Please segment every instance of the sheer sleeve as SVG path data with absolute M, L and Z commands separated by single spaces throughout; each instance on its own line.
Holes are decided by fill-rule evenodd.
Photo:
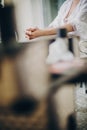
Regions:
M 61 19 L 62 16 L 66 9 L 66 6 L 69 0 L 66 0 L 60 8 L 58 12 L 58 15 L 56 17 L 49 26 L 50 27 L 60 27 Z
M 83 40 L 87 40 L 87 0 L 83 0 L 83 2 L 80 8 L 80 12 L 78 13 L 77 11 L 78 14 L 76 18 L 71 21 L 71 23 L 74 29 L 74 34 L 78 36 Z
M 59 27 L 60 19 L 59 20 L 59 15 L 57 15 L 57 16 L 48 27 L 55 27 L 53 28 Z

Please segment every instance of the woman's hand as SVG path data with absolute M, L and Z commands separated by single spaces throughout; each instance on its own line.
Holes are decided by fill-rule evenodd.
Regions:
M 30 28 L 28 29 L 27 29 L 25 33 L 25 37 L 29 39 L 34 39 L 35 38 L 43 35 L 43 30 L 42 30 L 38 28 Z
M 29 39 L 33 39 L 37 37 L 44 36 L 53 35 L 57 34 L 57 28 L 48 28 L 44 29 L 34 28 L 31 28 L 27 29 L 25 33 L 25 37 Z

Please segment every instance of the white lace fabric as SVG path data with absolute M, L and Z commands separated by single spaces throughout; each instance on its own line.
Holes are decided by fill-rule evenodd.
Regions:
M 63 38 L 57 38 L 56 41 L 53 42 L 49 47 L 49 54 L 46 60 L 46 63 L 49 64 L 55 64 L 56 62 L 63 61 L 69 61 L 73 59 L 73 55 L 68 49 L 68 42 L 67 38 L 61 39 Z
M 80 39 L 79 45 L 81 57 L 87 57 L 87 50 L 86 52 L 87 48 L 87 0 L 80 0 L 79 3 L 71 14 L 71 16 L 70 14 L 68 18 L 66 18 L 66 17 L 70 9 L 71 5 L 73 1 L 74 0 L 66 0 L 63 4 L 58 12 L 58 14 L 51 24 L 50 23 L 49 27 L 54 27 L 59 28 L 65 24 L 70 24 L 72 25 L 74 30 L 73 32 L 69 32 L 68 35 L 68 36 L 73 37 L 78 36 Z
M 71 6 L 73 0 L 66 0 L 63 4 L 58 12 L 58 15 L 57 16 L 49 26 L 50 27 L 60 27 L 64 25 L 64 24 L 68 24 L 69 23 L 73 26 L 74 30 L 75 31 L 68 33 L 75 36 L 79 36 L 81 40 L 85 40 L 86 42 L 87 38 L 87 0 L 80 0 L 79 4 L 78 4 L 72 14 L 66 19 L 65 18 L 65 17 L 67 14 Z

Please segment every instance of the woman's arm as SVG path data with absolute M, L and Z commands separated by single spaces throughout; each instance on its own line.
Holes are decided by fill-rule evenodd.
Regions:
M 33 31 L 32 32 L 33 28 L 32 30 L 28 29 L 30 30 L 26 30 L 26 34 L 25 32 L 26 38 L 33 39 L 37 37 L 44 36 L 52 35 L 56 35 L 57 33 L 57 28 L 47 28 L 45 29 L 37 29 Z
M 34 38 L 42 36 L 55 35 L 57 34 L 59 28 L 52 28 L 40 29 L 36 28 L 38 29 L 31 29 L 33 28 L 29 29 L 26 31 L 26 37 L 30 39 L 34 39 Z M 60 28 L 64 28 L 68 31 L 66 32 L 72 32 L 73 30 L 73 26 L 70 24 L 66 24 L 66 25 L 60 27 Z

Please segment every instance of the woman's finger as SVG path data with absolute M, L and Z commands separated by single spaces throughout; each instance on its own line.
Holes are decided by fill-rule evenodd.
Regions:
M 27 35 L 31 35 L 33 33 L 30 31 L 26 31 L 25 35 L 26 34 Z
M 29 39 L 31 38 L 27 35 L 25 35 L 25 38 Z
M 34 28 L 30 28 L 25 31 L 32 31 L 33 32 L 39 29 L 40 28 L 36 27 Z

